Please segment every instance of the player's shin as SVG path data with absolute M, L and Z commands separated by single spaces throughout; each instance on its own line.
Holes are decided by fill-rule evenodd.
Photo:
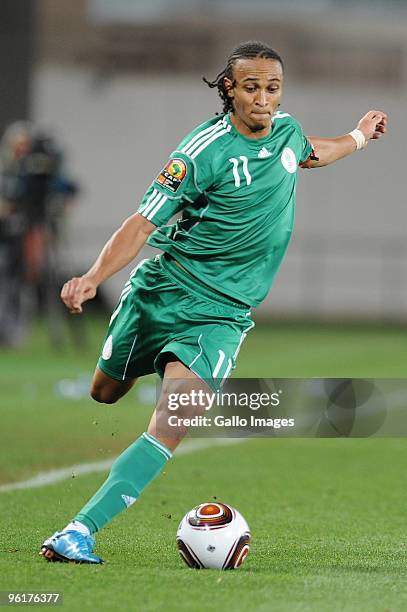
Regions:
M 135 502 L 145 488 L 161 471 L 172 454 L 170 450 L 149 433 L 144 433 L 117 458 L 113 464 L 108 478 L 96 493 L 74 518 L 89 529 L 90 533 L 94 533 L 99 530 L 116 516 Z

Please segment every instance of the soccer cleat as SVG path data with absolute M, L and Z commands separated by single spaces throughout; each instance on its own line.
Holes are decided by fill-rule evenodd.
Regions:
M 47 561 L 54 562 L 69 562 L 81 564 L 83 563 L 94 564 L 103 564 L 104 562 L 101 558 L 92 553 L 95 545 L 95 541 L 93 537 L 84 535 L 77 531 L 71 530 L 64 532 L 55 532 L 51 537 L 44 541 L 39 554 L 43 556 Z

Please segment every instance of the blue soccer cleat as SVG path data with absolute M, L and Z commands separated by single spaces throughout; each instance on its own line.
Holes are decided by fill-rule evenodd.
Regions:
M 84 535 L 77 531 L 71 530 L 64 532 L 55 532 L 51 537 L 44 541 L 39 554 L 43 556 L 46 560 L 53 562 L 69 562 L 81 564 L 83 563 L 94 564 L 103 564 L 104 562 L 101 558 L 92 553 L 95 545 L 95 540 L 93 537 Z

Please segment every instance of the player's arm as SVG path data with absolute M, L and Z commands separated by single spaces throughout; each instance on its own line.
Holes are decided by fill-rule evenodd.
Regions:
M 387 120 L 387 115 L 382 111 L 371 110 L 358 122 L 356 129 L 352 133 L 333 138 L 307 137 L 313 148 L 313 153 L 305 162 L 301 163 L 301 167 L 310 168 L 326 166 L 334 162 L 351 154 L 358 149 L 366 147 L 369 141 L 378 139 L 386 132 Z
M 82 312 L 82 304 L 96 295 L 97 287 L 108 278 L 123 268 L 135 258 L 142 248 L 150 235 L 156 228 L 166 224 L 172 216 L 184 208 L 186 204 L 194 201 L 201 193 L 196 184 L 194 176 L 194 167 L 187 156 L 179 150 L 172 154 L 170 159 L 158 176 L 152 183 L 142 199 L 138 212 L 127 218 L 106 244 L 92 267 L 81 277 L 72 279 L 65 284 L 61 293 L 61 298 L 71 313 L 78 314 Z M 203 190 L 208 184 L 203 183 Z
M 78 314 L 82 312 L 82 304 L 86 301 L 95 297 L 98 286 L 108 278 L 129 264 L 137 255 L 156 226 L 139 213 L 136 213 L 126 219 L 121 226 L 111 237 L 105 245 L 97 259 L 90 269 L 83 276 L 73 278 L 64 285 L 61 294 L 61 298 L 71 313 Z

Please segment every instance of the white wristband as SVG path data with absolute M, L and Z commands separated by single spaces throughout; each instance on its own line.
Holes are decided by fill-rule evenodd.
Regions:
M 355 140 L 356 144 L 356 150 L 360 150 L 364 148 L 367 144 L 367 142 L 364 135 L 361 130 L 360 130 L 356 128 L 348 134 Z

